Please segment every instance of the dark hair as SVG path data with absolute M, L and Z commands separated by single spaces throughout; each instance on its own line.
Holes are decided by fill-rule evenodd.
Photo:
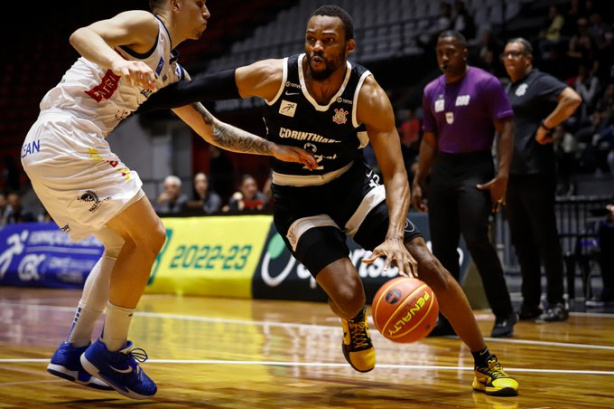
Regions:
M 507 44 L 514 43 L 520 43 L 523 47 L 523 52 L 528 55 L 533 55 L 533 48 L 530 42 L 522 37 L 518 37 L 508 40 Z
M 462 45 L 466 48 L 467 46 L 467 42 L 465 36 L 461 33 L 455 30 L 444 30 L 438 37 L 438 39 L 447 38 L 453 38 L 457 40 Z
M 346 41 L 354 38 L 353 22 L 352 18 L 345 10 L 340 7 L 336 5 L 324 5 L 315 10 L 311 15 L 310 18 L 314 16 L 327 16 L 336 17 L 340 18 L 343 24 L 345 32 L 345 37 Z

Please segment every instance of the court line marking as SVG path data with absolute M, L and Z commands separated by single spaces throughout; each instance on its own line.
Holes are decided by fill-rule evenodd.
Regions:
M 347 363 L 328 363 L 268 361 L 238 361 L 216 360 L 189 360 L 167 359 L 151 359 L 146 362 L 152 364 L 195 365 L 210 365 L 277 366 L 292 367 L 296 366 L 303 367 L 330 367 L 349 368 Z M 506 372 L 540 373 L 557 374 L 603 375 L 614 375 L 614 371 L 584 370 L 537 369 L 527 368 L 511 368 L 506 367 Z M 377 364 L 377 368 L 382 369 L 428 370 L 463 371 L 473 371 L 474 367 L 448 366 L 422 365 Z M 49 359 L 0 359 L 0 363 L 48 363 Z
M 142 317 L 159 319 L 162 318 L 200 322 L 221 323 L 244 325 L 253 325 L 284 328 L 296 328 L 328 330 L 338 330 L 338 326 L 328 326 L 308 324 L 290 323 L 266 321 L 255 321 L 218 318 L 194 316 L 178 314 L 143 312 L 136 311 L 134 315 Z M 505 343 L 521 345 L 530 345 L 569 348 L 590 349 L 597 350 L 614 351 L 614 346 L 571 343 L 552 342 L 531 340 L 527 340 L 508 338 L 495 338 L 485 337 L 485 341 L 496 343 Z M 23 308 L 38 308 L 48 310 L 68 311 L 74 315 L 75 308 L 71 307 L 34 304 L 26 304 L 11 302 L 0 301 L 0 305 L 4 304 L 17 305 Z M 613 314 L 605 314 L 608 318 L 612 318 Z M 458 337 L 452 336 L 447 338 L 458 339 Z M 380 335 L 374 328 L 374 332 Z

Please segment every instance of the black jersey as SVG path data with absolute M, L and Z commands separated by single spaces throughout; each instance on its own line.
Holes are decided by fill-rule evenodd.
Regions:
M 299 147 L 313 153 L 320 166 L 314 171 L 310 171 L 300 164 L 280 161 L 273 158 L 274 181 L 276 174 L 299 176 L 321 176 L 348 166 L 355 160 L 363 160 L 363 149 L 369 141 L 364 124 L 357 123 L 357 102 L 360 89 L 365 79 L 371 74 L 365 67 L 348 62 L 346 75 L 343 84 L 327 105 L 319 105 L 307 91 L 302 65 L 305 54 L 297 54 L 284 59 L 284 73 L 282 85 L 275 98 L 265 105 L 264 119 L 267 129 L 267 139 L 276 143 Z

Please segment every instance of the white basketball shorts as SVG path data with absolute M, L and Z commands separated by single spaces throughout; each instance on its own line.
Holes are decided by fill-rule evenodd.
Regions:
M 43 111 L 28 133 L 22 147 L 21 158 L 24 169 L 30 179 L 35 192 L 47 211 L 62 230 L 68 233 L 73 241 L 79 241 L 100 230 L 110 220 L 131 204 L 143 198 L 142 182 L 136 172 L 129 169 L 110 149 L 108 142 L 102 137 L 99 129 L 89 121 L 59 111 Z

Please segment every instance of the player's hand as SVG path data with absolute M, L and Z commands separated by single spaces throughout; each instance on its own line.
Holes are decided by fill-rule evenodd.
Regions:
M 318 166 L 317 162 L 312 153 L 308 152 L 301 148 L 275 144 L 271 150 L 274 157 L 279 160 L 287 162 L 294 162 L 303 164 L 307 169 L 312 170 L 316 169 Z
M 421 212 L 427 212 L 428 210 L 428 206 L 424 203 L 423 198 L 423 194 L 421 186 L 417 183 L 414 183 L 411 190 L 412 192 L 412 202 L 414 207 L 416 211 Z
M 385 240 L 382 244 L 375 248 L 372 253 L 368 258 L 365 258 L 361 261 L 366 264 L 370 264 L 376 261 L 380 257 L 385 257 L 384 270 L 387 270 L 391 265 L 395 265 L 399 270 L 400 276 L 417 277 L 417 262 L 409 252 L 405 246 L 403 240 L 398 238 L 390 238 Z
M 124 77 L 130 85 L 135 86 L 154 91 L 156 88 L 156 76 L 153 70 L 146 64 L 142 61 L 134 61 L 120 60 L 115 62 L 111 68 L 114 74 Z
M 476 185 L 477 189 L 484 191 L 486 190 L 490 191 L 490 193 L 492 204 L 492 212 L 495 213 L 501 211 L 503 206 L 505 206 L 505 200 L 507 184 L 507 179 L 502 177 L 497 176 L 488 182 L 484 184 L 480 184 Z
M 535 137 L 536 140 L 539 144 L 544 145 L 551 143 L 553 143 L 553 138 L 552 131 L 548 131 L 542 127 L 540 125 L 537 130 Z

